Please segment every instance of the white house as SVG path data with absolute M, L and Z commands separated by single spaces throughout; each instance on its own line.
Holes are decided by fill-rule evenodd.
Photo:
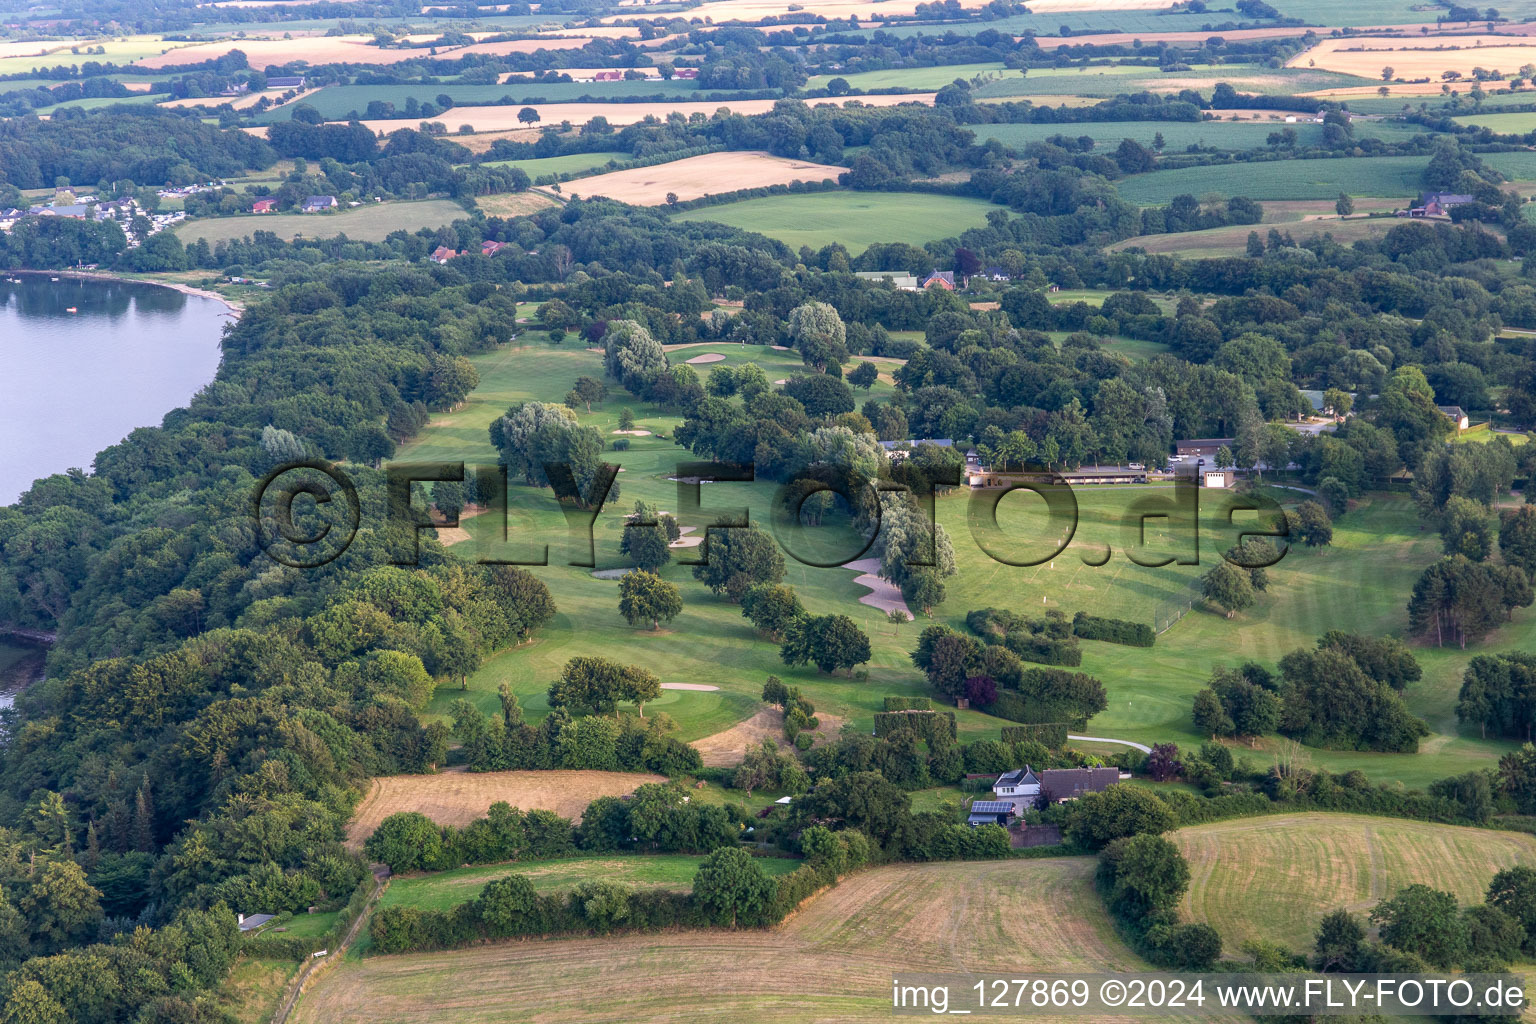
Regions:
M 1041 788 L 1040 781 L 1027 765 L 1025 768 L 1004 773 L 995 782 L 993 786 L 994 795 L 1001 800 L 1022 801 L 1032 806 L 1040 796 Z

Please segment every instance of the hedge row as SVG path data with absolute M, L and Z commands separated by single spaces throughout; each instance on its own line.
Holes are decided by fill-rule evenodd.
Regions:
M 676 927 L 699 928 L 732 924 L 690 893 L 633 889 L 613 882 L 593 881 L 582 883 L 569 893 L 537 894 L 526 876 L 512 874 L 485 884 L 477 898 L 442 912 L 411 907 L 387 907 L 375 912 L 369 926 L 376 952 L 391 953 L 451 948 L 475 942 L 517 937 L 647 932 Z M 775 925 L 811 895 L 867 863 L 870 846 L 861 833 L 811 828 L 801 838 L 808 860 L 791 874 L 764 881 L 771 889 L 765 898 L 734 912 L 735 925 L 750 927 Z
M 1153 647 L 1156 635 L 1150 625 L 1126 620 L 1095 616 L 1079 610 L 1073 618 L 1073 633 L 1080 638 L 1138 647 Z
M 883 710 L 887 712 L 908 711 L 925 711 L 934 710 L 932 698 L 927 697 L 885 696 Z
M 1002 743 L 1037 742 L 1052 750 L 1060 750 L 1068 741 L 1068 726 L 1064 723 L 1032 723 L 1028 724 L 1003 727 L 1001 733 Z
M 770 186 L 744 189 L 702 197 L 680 202 L 667 208 L 672 213 L 758 198 L 782 195 L 827 192 L 841 190 L 841 184 L 828 178 L 821 181 L 796 181 L 786 185 L 778 184 Z
M 1023 660 L 1040 664 L 1076 667 L 1081 664 L 1081 652 L 1074 638 L 1054 639 L 1042 633 L 1028 633 L 1021 631 L 1014 631 L 1007 634 L 1003 641 L 1005 646 Z
M 927 711 L 898 711 L 876 712 L 875 717 L 875 736 L 883 738 L 900 731 L 915 731 L 920 738 L 931 742 L 937 731 L 944 731 L 951 740 L 957 735 L 956 715 L 951 711 Z

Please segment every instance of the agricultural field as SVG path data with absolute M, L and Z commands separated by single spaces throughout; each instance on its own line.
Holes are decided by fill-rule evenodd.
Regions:
M 133 61 L 136 67 L 152 69 L 212 60 L 236 48 L 246 54 L 251 67 L 258 70 L 301 60 L 316 64 L 339 62 L 379 65 L 399 64 L 430 56 L 425 48 L 382 48 L 374 44 L 372 36 L 340 35 L 263 39 L 248 38 L 186 44 L 163 44 Z M 549 37 L 440 49 L 439 54 L 493 54 L 532 53 L 542 50 L 578 49 L 592 41 L 592 37 Z
M 327 238 L 343 235 L 358 241 L 380 241 L 396 230 L 414 231 L 424 227 L 439 227 L 468 216 L 464 208 L 451 200 L 399 201 L 369 205 L 346 211 L 326 214 L 267 214 L 191 220 L 172 229 L 184 243 L 203 237 L 211 244 L 248 237 L 257 231 L 270 231 L 285 239 L 300 236 L 307 238 Z
M 549 942 L 512 942 L 452 952 L 348 959 L 317 979 L 295 1009 L 294 1024 L 367 1024 L 510 1019 L 608 1022 L 675 1019 L 679 995 L 686 992 L 690 1017 L 800 1024 L 830 1019 L 859 1020 L 888 1015 L 892 971 L 1016 971 L 1021 962 L 1042 973 L 1146 969 L 1139 959 L 1119 940 L 1092 885 L 1094 861 L 1085 857 L 1019 861 L 893 865 L 864 871 L 813 898 L 781 926 L 765 931 L 681 932 Z
M 1118 194 L 1126 201 L 1143 205 L 1163 205 L 1179 194 L 1192 194 L 1198 198 L 1244 196 L 1257 200 L 1333 200 L 1341 191 L 1358 196 L 1401 199 L 1404 203 L 1418 195 L 1428 156 L 1394 156 L 1390 157 L 1258 161 L 1154 171 L 1117 181 Z
M 1460 116 L 1455 119 L 1458 123 L 1481 128 L 1487 128 L 1499 134 L 1521 134 L 1536 130 L 1536 111 L 1528 112 L 1498 112 L 1482 113 Z
M 664 118 L 673 113 L 689 116 L 700 114 L 708 117 L 723 109 L 745 115 L 761 114 L 771 110 L 776 100 L 754 100 L 591 103 L 576 102 L 537 104 L 533 105 L 540 117 L 540 124 L 559 124 L 568 120 L 574 125 L 582 125 L 597 116 L 604 116 L 612 125 L 620 127 L 638 122 L 650 116 Z M 456 107 L 434 118 L 453 125 L 469 124 L 477 132 L 529 129 L 529 125 L 518 120 L 521 105 Z M 933 93 L 859 96 L 856 101 L 871 106 L 887 106 L 909 103 L 932 105 Z M 410 127 L 414 122 L 391 119 L 366 119 L 361 122 L 373 131 L 389 132 L 402 127 Z M 817 100 L 812 103 L 839 106 L 848 101 Z
M 1111 248 L 1115 250 L 1139 248 L 1151 253 L 1174 255 L 1190 258 L 1212 258 L 1245 253 L 1249 234 L 1256 230 L 1265 238 L 1268 229 L 1265 224 L 1255 225 L 1234 225 L 1197 231 L 1136 236 L 1114 244 Z M 1404 221 L 1394 218 L 1378 218 L 1355 217 L 1346 219 L 1331 216 L 1314 218 L 1287 224 L 1282 228 L 1298 243 L 1316 235 L 1331 235 L 1335 241 L 1346 245 L 1359 240 L 1378 240 Z
M 562 176 L 578 174 L 631 158 L 629 153 L 605 151 L 601 152 L 573 154 L 554 157 L 519 160 L 490 161 L 483 165 L 489 167 L 519 167 L 535 181 L 542 177 L 552 175 Z
M 764 197 L 692 210 L 676 215 L 681 220 L 714 221 L 773 237 L 795 248 L 807 245 L 814 249 L 836 242 L 842 244 L 855 255 L 877 241 L 904 241 L 914 244 L 960 234 L 965 229 L 985 223 L 986 212 L 1000 208 L 980 199 L 922 194 L 838 191 L 834 192 Z
M 297 973 L 302 965 L 293 961 L 270 960 L 242 957 L 229 975 L 215 991 L 217 1005 L 224 1012 L 231 1015 L 238 1024 L 268 1024 L 287 985 Z
M 1353 36 L 1325 39 L 1288 61 L 1290 67 L 1313 67 L 1381 81 L 1384 67 L 1392 67 L 1394 79 L 1431 79 L 1437 92 L 1442 71 L 1456 71 L 1469 78 L 1476 67 L 1499 70 L 1510 76 L 1522 65 L 1536 61 L 1536 45 L 1529 41 L 1495 37 L 1470 41 L 1463 37 L 1448 40 Z M 1458 88 L 1470 87 L 1463 82 Z
M 976 133 L 978 142 L 994 139 L 1017 151 L 1032 142 L 1042 142 L 1057 136 L 1075 139 L 1086 136 L 1095 139 L 1096 149 L 1113 150 L 1122 139 L 1130 138 L 1151 149 L 1157 136 L 1161 134 L 1167 153 L 1176 153 L 1193 146 L 1240 150 L 1264 147 L 1268 135 L 1287 127 L 1296 130 L 1299 145 L 1310 145 L 1321 139 L 1323 126 L 1311 123 L 1286 125 L 1282 120 L 1266 120 L 1238 121 L 1162 122 L 1158 121 L 1090 122 L 1066 124 L 1031 124 L 1025 123 L 968 125 L 968 129 Z
M 594 798 L 628 794 L 643 783 L 665 781 L 665 777 L 640 773 L 552 770 L 472 773 L 448 772 L 431 775 L 384 776 L 375 779 L 349 825 L 347 843 L 357 849 L 387 816 L 404 811 L 420 812 L 438 824 L 463 826 L 485 815 L 490 805 L 501 800 L 523 810 L 545 809 L 576 820 Z
M 448 95 L 456 107 L 495 104 L 510 96 L 517 103 L 550 103 L 575 101 L 584 97 L 615 100 L 639 96 L 664 96 L 682 99 L 694 98 L 698 92 L 696 82 L 681 80 L 670 81 L 640 81 L 473 85 L 453 83 L 374 86 L 328 86 L 312 93 L 303 100 L 314 107 L 327 119 L 344 119 L 355 111 L 360 117 L 372 100 L 388 102 L 403 109 L 409 97 L 438 106 L 436 96 Z M 271 111 L 256 120 L 266 122 L 286 118 Z M 437 114 L 437 119 L 452 119 L 450 109 Z
M 892 88 L 937 90 L 958 79 L 967 81 L 984 80 L 1016 73 L 1007 71 L 1001 62 L 988 62 L 927 67 L 890 69 L 846 74 L 813 76 L 805 83 L 808 89 L 824 88 L 834 78 L 841 77 L 853 88 L 863 90 L 878 90 Z
M 1187 88 L 1209 93 L 1218 82 L 1227 82 L 1240 92 L 1281 95 L 1318 89 L 1366 85 L 1367 79 L 1305 68 L 1269 68 L 1258 65 L 1225 64 L 1221 65 L 1195 65 L 1188 71 L 1166 74 L 1153 65 L 1114 65 L 1070 68 L 1029 69 L 1025 75 L 1010 71 L 972 91 L 977 100 L 1011 99 L 1028 94 L 1052 95 L 1056 94 L 1106 97 L 1135 92 L 1175 93 Z
M 1362 915 L 1400 888 L 1416 882 L 1453 893 L 1462 904 L 1479 903 L 1492 876 L 1500 869 L 1536 860 L 1536 838 L 1531 835 L 1359 815 L 1315 813 L 1254 818 L 1186 828 L 1170 836 L 1190 863 L 1191 883 L 1182 908 L 1187 919 L 1208 923 L 1220 932 L 1229 950 L 1249 939 L 1272 940 L 1297 951 L 1310 950 L 1318 921 L 1327 913 L 1342 907 Z
M 554 204 L 558 201 L 537 191 L 526 191 L 478 197 L 475 202 L 478 209 L 492 216 L 511 217 L 527 215 Z
M 732 151 L 706 154 L 666 163 L 611 172 L 583 179 L 567 189 L 588 197 L 601 196 L 636 205 L 661 205 L 672 195 L 684 201 L 710 195 L 798 182 L 834 181 L 848 169 L 844 167 L 780 157 L 763 152 Z

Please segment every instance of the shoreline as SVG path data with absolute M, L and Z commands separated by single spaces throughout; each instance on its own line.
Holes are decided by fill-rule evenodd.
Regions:
M 137 284 L 167 288 L 187 295 L 209 299 L 222 303 L 234 318 L 238 318 L 245 310 L 244 304 L 211 290 L 172 281 L 149 280 L 124 276 L 108 271 L 14 269 L 7 272 L 18 275 L 46 276 L 79 280 L 108 281 Z

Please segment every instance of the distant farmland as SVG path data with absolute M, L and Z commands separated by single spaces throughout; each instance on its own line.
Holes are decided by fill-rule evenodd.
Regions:
M 1142 121 L 1035 124 L 1023 123 L 973 124 L 964 126 L 977 134 L 978 143 L 992 138 L 1017 150 L 1032 142 L 1041 142 L 1058 135 L 1073 139 L 1088 136 L 1095 140 L 1097 149 L 1113 149 L 1122 139 L 1129 138 L 1150 148 L 1157 134 L 1162 135 L 1167 153 L 1177 153 L 1192 145 L 1237 150 L 1262 147 L 1270 134 L 1289 127 L 1296 130 L 1300 144 L 1309 145 L 1321 139 L 1322 126 L 1310 123 L 1289 125 L 1270 120 L 1237 122 L 1223 120 L 1219 121 L 1180 122 Z
M 1360 196 L 1408 198 L 1419 194 L 1422 171 L 1429 161 L 1426 156 L 1259 161 L 1184 168 L 1146 173 L 1116 182 L 1119 193 L 1127 201 L 1144 205 L 1164 205 L 1178 194 L 1233 196 L 1240 195 L 1259 200 L 1332 199 L 1342 192 Z
M 925 194 L 838 191 L 822 193 L 775 196 L 701 208 L 677 215 L 681 220 L 715 221 L 770 236 L 796 248 L 804 244 L 816 249 L 837 241 L 855 255 L 876 242 L 904 241 L 913 244 L 961 234 L 965 229 L 983 224 L 988 211 L 1003 209 L 980 199 Z
M 424 200 L 366 205 L 355 209 L 329 214 L 283 214 L 251 215 L 190 221 L 173 229 L 184 244 L 201 237 L 211 244 L 248 237 L 257 231 L 271 231 L 285 241 L 298 236 L 312 239 L 329 238 L 344 234 L 349 238 L 360 241 L 380 241 L 396 230 L 414 231 L 424 227 L 436 228 L 468 216 L 464 208 L 448 200 Z

